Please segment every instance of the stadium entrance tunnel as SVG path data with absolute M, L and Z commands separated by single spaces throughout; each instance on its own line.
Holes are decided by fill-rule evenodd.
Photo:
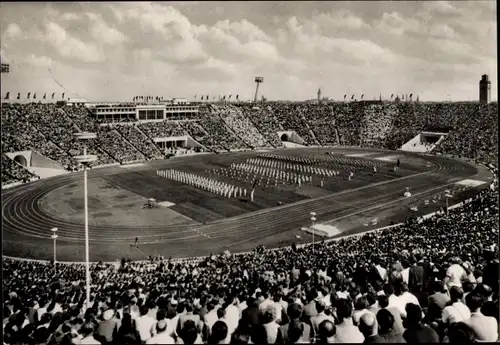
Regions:
M 281 141 L 289 141 L 289 137 L 288 134 L 285 133 L 281 135 Z
M 18 155 L 14 157 L 14 161 L 15 161 L 20 164 L 24 167 L 27 167 L 27 162 L 26 158 L 22 155 Z

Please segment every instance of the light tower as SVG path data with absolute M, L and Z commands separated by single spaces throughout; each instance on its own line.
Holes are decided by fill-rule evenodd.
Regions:
M 486 104 L 490 102 L 491 86 L 491 82 L 489 79 L 488 75 L 484 74 L 479 82 L 479 102 L 482 103 L 486 103 Z
M 258 92 L 260 83 L 263 83 L 263 77 L 255 77 L 256 89 L 254 98 L 254 102 L 257 103 Z
M 84 151 L 82 156 L 75 156 L 74 159 L 77 162 L 82 164 L 84 168 L 84 205 L 85 227 L 85 255 L 86 277 L 86 301 L 87 309 L 91 308 L 90 307 L 90 289 L 89 246 L 88 219 L 88 199 L 87 176 L 87 166 L 92 162 L 97 161 L 97 155 L 88 155 L 86 141 L 91 140 L 96 138 L 96 133 L 82 132 L 77 133 L 73 133 L 74 139 L 83 141 L 84 145 Z

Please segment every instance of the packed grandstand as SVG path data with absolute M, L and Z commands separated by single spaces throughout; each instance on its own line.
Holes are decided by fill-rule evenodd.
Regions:
M 445 214 L 440 213 L 424 221 L 411 220 L 395 228 L 317 245 L 266 250 L 258 247 L 253 253 L 242 255 L 215 255 L 200 261 L 176 261 L 159 257 L 143 262 L 122 262 L 118 264 L 92 264 L 91 308 L 87 309 L 85 302 L 85 272 L 83 266 L 76 264 L 61 266 L 56 272 L 52 263 L 3 259 L 4 344 L 185 344 L 264 343 L 458 342 L 497 341 L 499 325 L 498 192 L 496 183 L 464 205 Z M 85 107 L 59 106 L 55 104 L 2 104 L 2 184 L 30 180 L 37 176 L 4 154 L 25 150 L 35 150 L 71 171 L 77 168 L 71 157 L 81 154 L 83 147 L 71 136 L 76 131 L 97 131 L 97 139 L 88 150 L 99 154 L 94 166 L 164 158 L 163 150 L 155 144 L 154 138 L 188 135 L 212 152 L 218 153 L 235 150 L 281 147 L 283 143 L 278 132 L 293 131 L 304 140 L 304 145 L 373 147 L 396 150 L 422 131 L 446 131 L 449 135 L 431 152 L 470 160 L 487 165 L 497 177 L 498 141 L 498 103 L 349 102 L 316 104 L 267 102 L 260 104 L 233 103 L 202 104 L 196 117 L 183 120 L 104 125 L 93 120 Z

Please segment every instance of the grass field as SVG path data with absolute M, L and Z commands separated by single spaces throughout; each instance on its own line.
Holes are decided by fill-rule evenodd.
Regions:
M 179 224 L 196 224 L 193 220 L 169 208 L 165 208 L 143 209 L 142 206 L 147 203 L 147 198 L 115 185 L 110 181 L 100 178 L 95 178 L 90 180 L 88 185 L 89 219 L 89 224 L 118 225 L 129 225 L 138 226 L 170 224 L 174 225 Z M 84 206 L 83 181 L 74 183 L 49 193 L 42 199 L 41 204 L 44 211 L 61 219 L 80 223 L 84 223 Z
M 245 214 L 249 212 L 292 203 L 302 200 L 320 197 L 347 189 L 351 189 L 408 175 L 416 172 L 409 169 L 402 169 L 396 173 L 392 169 L 392 163 L 381 167 L 375 176 L 368 165 L 356 168 L 356 176 L 349 182 L 347 176 L 350 162 L 368 162 L 367 158 L 359 157 L 330 162 L 320 166 L 335 169 L 340 172 L 340 176 L 324 178 L 324 185 L 320 185 L 321 177 L 313 176 L 312 182 L 304 182 L 299 189 L 298 184 L 265 184 L 266 177 L 256 186 L 254 202 L 250 202 L 249 195 L 254 179 L 243 180 L 246 172 L 237 177 L 224 176 L 214 171 L 227 168 L 234 160 L 229 157 L 221 161 L 190 161 L 175 169 L 239 186 L 248 190 L 246 197 L 227 198 L 193 186 L 158 176 L 155 169 L 134 169 L 130 171 L 124 170 L 98 178 L 89 179 L 89 223 L 105 225 L 135 225 L 140 226 L 206 223 Z M 74 183 L 48 193 L 42 200 L 42 206 L 45 211 L 60 219 L 83 223 L 83 183 Z M 160 202 L 173 203 L 170 207 L 142 208 L 149 198 L 153 198 Z

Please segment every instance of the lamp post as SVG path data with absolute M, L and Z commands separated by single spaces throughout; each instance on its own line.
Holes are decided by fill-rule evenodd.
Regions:
M 87 176 L 87 166 L 92 162 L 97 160 L 97 155 L 88 155 L 87 150 L 86 141 L 91 140 L 96 138 L 96 133 L 80 132 L 73 135 L 75 139 L 83 141 L 84 145 L 84 151 L 82 156 L 75 156 L 74 159 L 77 162 L 83 165 L 84 171 L 84 205 L 85 227 L 85 257 L 86 279 L 86 303 L 87 309 L 90 308 L 90 284 L 89 251 L 89 244 L 88 221 L 88 199 Z
M 53 242 L 53 254 L 54 268 L 55 272 L 57 272 L 56 259 L 56 241 L 58 237 L 57 233 L 58 229 L 57 227 L 53 227 L 51 230 L 53 234 L 52 233 L 51 237 L 54 241 Z
M 316 212 L 310 212 L 311 217 L 310 219 L 312 222 L 312 227 L 311 225 L 313 240 L 313 251 L 314 253 L 315 236 L 315 231 L 314 227 L 316 219 Z

